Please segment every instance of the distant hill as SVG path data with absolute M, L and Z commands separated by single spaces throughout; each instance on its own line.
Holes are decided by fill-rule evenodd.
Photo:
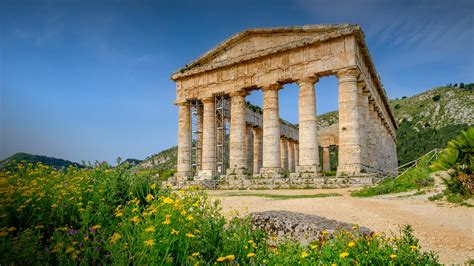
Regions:
M 66 168 L 70 166 L 75 166 L 80 168 L 85 167 L 78 163 L 72 162 L 67 160 L 51 157 L 39 155 L 35 155 L 26 153 L 17 153 L 1 161 L 0 162 L 0 169 L 9 168 L 14 162 L 18 163 L 24 161 L 28 163 L 33 163 L 33 164 L 41 162 L 42 164 L 56 168 L 60 168 L 64 167 Z
M 464 85 L 463 83 L 463 88 L 450 86 L 438 87 L 410 97 L 402 97 L 402 99 L 389 100 L 390 107 L 393 112 L 399 127 L 397 131 L 397 147 L 399 163 L 400 165 L 415 159 L 429 151 L 435 148 L 441 148 L 461 130 L 465 129 L 470 125 L 474 125 L 474 95 L 472 83 Z M 140 167 L 148 168 L 167 169 L 176 169 L 177 155 L 177 145 L 149 157 L 139 164 Z M 338 122 L 338 111 L 333 111 L 318 116 L 318 125 L 321 127 L 326 127 Z

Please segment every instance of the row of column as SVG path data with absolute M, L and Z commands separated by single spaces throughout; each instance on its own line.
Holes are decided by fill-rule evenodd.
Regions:
M 254 131 L 255 137 L 253 143 L 253 154 L 250 154 L 251 143 L 248 136 L 249 130 L 246 124 L 246 103 L 245 98 L 248 92 L 244 90 L 231 93 L 231 111 L 229 167 L 228 173 L 241 174 L 248 174 L 252 169 L 254 173 L 273 175 L 282 174 L 287 168 L 291 173 L 293 166 L 298 174 L 306 173 L 317 174 L 319 170 L 319 152 L 317 136 L 316 101 L 316 95 L 314 86 L 318 78 L 314 76 L 304 78 L 297 81 L 299 88 L 298 113 L 299 121 L 299 145 L 285 143 L 281 139 L 278 91 L 282 88 L 280 84 L 274 84 L 263 87 L 263 129 Z M 393 158 L 396 152 L 393 140 L 384 125 L 382 120 L 377 117 L 376 107 L 369 100 L 369 94 L 364 92 L 365 85 L 358 82 L 359 73 L 357 69 L 344 69 L 335 74 L 338 78 L 339 130 L 339 142 L 338 175 L 356 175 L 372 168 L 388 168 L 389 164 L 394 165 Z M 203 99 L 204 108 L 203 123 L 202 174 L 209 177 L 215 174 L 216 155 L 215 142 L 215 107 L 214 98 Z M 179 108 L 178 149 L 178 176 L 190 176 L 190 161 L 189 154 L 191 146 L 189 103 L 183 102 L 177 104 Z M 329 163 L 329 150 L 327 146 L 323 151 L 323 162 Z M 248 156 L 254 156 L 253 165 L 249 164 Z M 328 169 L 328 165 L 324 165 L 324 170 Z

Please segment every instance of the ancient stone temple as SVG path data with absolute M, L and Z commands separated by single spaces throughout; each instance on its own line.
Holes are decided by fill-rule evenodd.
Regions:
M 299 27 L 267 28 L 252 29 L 238 33 L 175 73 L 171 77 L 176 83 L 176 104 L 179 109 L 178 150 L 177 178 L 186 179 L 193 176 L 195 180 L 206 180 L 221 176 L 238 178 L 273 178 L 285 176 L 297 178 L 309 178 L 321 176 L 321 171 L 329 171 L 329 148 L 332 144 L 338 147 L 337 176 L 362 176 L 375 173 L 386 174 L 397 168 L 396 139 L 396 123 L 389 108 L 386 94 L 369 53 L 361 28 L 357 25 L 340 24 L 336 25 L 311 25 Z M 320 77 L 335 75 L 338 79 L 339 123 L 331 129 L 318 129 L 317 123 L 316 94 L 317 83 Z M 282 120 L 279 114 L 279 91 L 284 83 L 298 83 L 299 90 L 298 111 L 298 126 Z M 249 105 L 244 98 L 253 90 L 263 90 L 263 108 Z M 322 159 L 320 159 L 320 147 L 322 147 Z

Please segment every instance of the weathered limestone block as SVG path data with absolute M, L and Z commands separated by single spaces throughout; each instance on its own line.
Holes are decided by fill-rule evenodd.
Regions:
M 190 107 L 189 102 L 182 102 L 177 104 L 179 108 L 178 111 L 178 152 L 177 171 L 176 175 L 177 179 L 181 179 L 190 176 L 191 172 L 190 154 L 191 148 L 191 120 Z
M 199 179 L 211 179 L 215 175 L 216 171 L 216 144 L 215 115 L 215 100 L 213 96 L 204 100 L 203 101 L 203 138 L 202 147 L 203 145 L 202 154 L 202 169 L 199 173 L 198 176 Z
M 348 223 L 329 219 L 320 216 L 286 211 L 266 211 L 264 212 L 256 212 L 251 214 L 251 222 L 253 226 L 266 232 L 269 236 L 277 238 L 277 241 L 287 239 L 300 242 L 303 245 L 307 245 L 313 241 L 318 241 L 323 235 L 323 234 L 329 237 L 338 230 L 343 230 L 364 235 L 369 235 L 373 232 L 365 227 L 361 227 Z
M 319 152 L 317 134 L 316 100 L 314 85 L 317 79 L 316 77 L 309 77 L 298 80 L 299 92 L 299 100 L 298 104 L 299 116 L 299 165 L 297 168 L 297 173 L 317 173 L 319 170 Z
M 228 174 L 247 174 L 247 162 L 246 139 L 245 137 L 246 133 L 246 127 L 245 114 L 246 106 L 245 97 L 248 93 L 244 91 L 238 91 L 231 94 L 231 113 L 230 140 L 229 145 L 230 149 L 229 154 L 229 167 Z
M 264 105 L 263 118 L 263 166 L 259 172 L 263 174 L 281 174 L 282 172 L 280 157 L 280 119 L 279 114 L 278 91 L 282 86 L 277 84 L 272 84 L 263 88 Z

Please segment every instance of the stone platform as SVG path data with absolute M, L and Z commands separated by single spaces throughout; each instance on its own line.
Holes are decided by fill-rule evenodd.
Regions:
M 176 189 L 184 189 L 193 186 L 199 186 L 205 189 L 230 190 L 242 190 L 247 189 L 251 190 L 272 189 L 306 189 L 329 188 L 338 188 L 363 186 L 375 184 L 378 179 L 375 175 L 365 175 L 367 176 L 349 177 L 335 177 L 299 178 L 248 178 L 232 178 L 217 180 L 178 180 L 180 181 L 171 180 L 164 182 L 162 186 L 167 186 Z
M 352 224 L 329 219 L 320 216 L 286 211 L 267 211 L 263 212 L 251 213 L 251 221 L 253 226 L 264 231 L 269 235 L 272 241 L 274 236 L 277 241 L 287 239 L 300 242 L 301 244 L 306 245 L 312 242 L 312 241 L 320 239 L 323 235 L 329 237 L 338 230 L 343 230 L 364 235 L 369 235 L 373 232 L 368 228 L 356 226 Z

